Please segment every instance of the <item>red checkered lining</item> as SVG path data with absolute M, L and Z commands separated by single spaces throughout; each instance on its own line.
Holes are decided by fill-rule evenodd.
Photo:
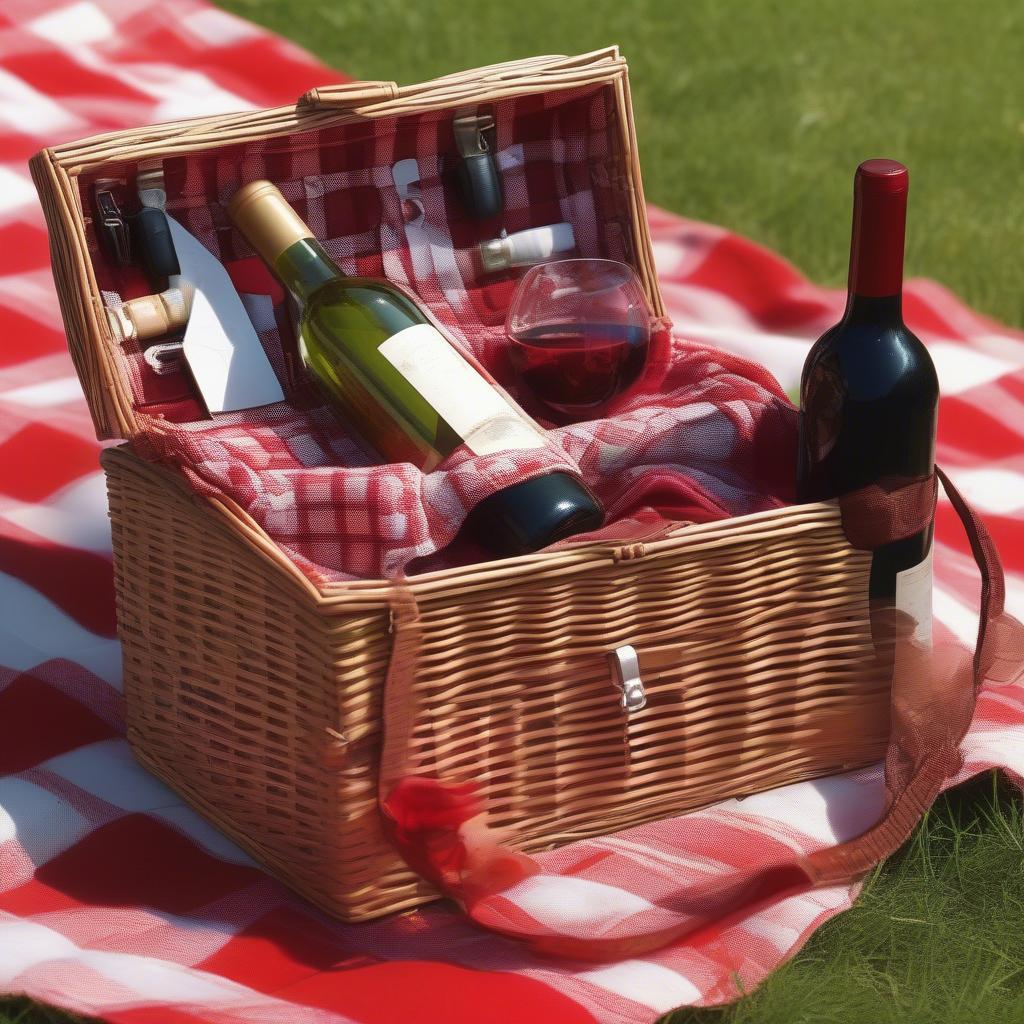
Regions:
M 475 457 L 463 446 L 429 474 L 409 464 L 374 464 L 319 397 L 299 366 L 291 315 L 280 288 L 266 275 L 265 295 L 245 295 L 247 307 L 289 401 L 275 406 L 205 419 L 184 373 L 158 377 L 149 370 L 136 346 L 125 346 L 125 371 L 147 427 L 141 451 L 180 468 L 199 491 L 232 497 L 315 579 L 373 578 L 479 560 L 484 554 L 456 534 L 470 508 L 501 487 L 563 468 L 577 472 L 602 500 L 612 521 L 667 519 L 702 521 L 777 507 L 791 499 L 796 414 L 766 369 L 721 351 L 680 341 L 659 327 L 644 376 L 631 395 L 604 418 L 550 430 L 548 448 Z M 572 223 L 580 255 L 633 261 L 629 208 L 617 142 L 616 112 L 606 87 L 588 88 L 496 102 L 495 150 L 505 193 L 504 213 L 488 223 L 471 220 L 459 201 L 451 176 L 457 157 L 449 112 L 434 112 L 349 124 L 165 160 L 168 211 L 252 288 L 254 252 L 226 217 L 225 204 L 240 183 L 264 177 L 274 180 L 346 274 L 383 277 L 412 292 L 441 328 L 539 420 L 542 413 L 518 387 L 507 360 L 504 318 L 521 270 L 484 275 L 476 250 L 480 240 L 561 220 Z M 139 275 L 111 267 L 94 245 L 93 256 L 101 289 L 110 305 L 150 289 Z M 395 161 L 415 156 L 421 176 L 411 195 L 423 206 L 422 224 L 408 221 L 391 172 Z M 91 181 L 83 181 L 83 203 L 88 210 Z

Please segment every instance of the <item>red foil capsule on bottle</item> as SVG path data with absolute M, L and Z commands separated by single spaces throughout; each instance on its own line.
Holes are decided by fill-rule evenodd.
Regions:
M 873 297 L 893 296 L 899 293 L 902 287 L 907 198 L 909 181 L 908 169 L 899 162 L 885 159 L 873 159 L 863 162 L 857 169 L 854 187 L 854 205 L 849 287 L 851 294 Z

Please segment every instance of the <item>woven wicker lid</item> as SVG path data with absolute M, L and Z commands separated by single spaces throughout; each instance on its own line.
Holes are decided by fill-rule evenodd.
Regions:
M 665 314 L 655 272 L 639 167 L 625 62 L 615 46 L 575 56 L 544 56 L 464 71 L 419 84 L 400 86 L 393 82 L 353 82 L 311 90 L 291 106 L 190 119 L 96 136 L 41 151 L 29 162 L 50 233 L 53 271 L 70 350 L 100 439 L 130 438 L 140 432 L 124 356 L 110 328 L 90 257 L 77 180 L 80 175 L 150 159 L 183 155 L 373 118 L 393 117 L 492 102 L 512 97 L 603 84 L 613 87 L 620 125 L 618 135 L 626 178 L 636 267 L 657 316 Z

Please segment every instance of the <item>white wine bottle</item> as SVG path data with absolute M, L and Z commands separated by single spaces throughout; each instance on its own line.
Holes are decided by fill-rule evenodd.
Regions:
M 328 399 L 386 462 L 408 461 L 429 471 L 463 443 L 476 455 L 545 446 L 543 431 L 452 346 L 410 298 L 386 280 L 344 276 L 275 185 L 267 181 L 256 181 L 239 188 L 228 205 L 230 217 L 295 298 L 301 309 L 299 347 L 303 363 Z M 573 474 L 558 471 L 505 488 L 480 503 L 469 517 L 469 526 L 491 550 L 504 555 L 536 550 L 565 537 L 601 526 L 604 512 L 588 489 Z

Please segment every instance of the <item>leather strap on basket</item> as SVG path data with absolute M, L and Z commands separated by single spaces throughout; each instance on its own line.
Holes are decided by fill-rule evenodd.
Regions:
M 599 911 L 592 924 L 580 919 L 578 911 L 557 925 L 558 916 L 523 912 L 522 893 L 536 893 L 548 881 L 557 894 L 559 876 L 551 876 L 538 862 L 507 847 L 486 824 L 484 806 L 473 783 L 454 785 L 419 774 L 402 776 L 393 758 L 380 794 L 385 831 L 409 866 L 460 905 L 478 925 L 528 943 L 535 951 L 578 959 L 604 961 L 639 955 L 705 927 L 809 889 L 855 880 L 901 846 L 946 782 L 963 767 L 959 746 L 971 722 L 977 692 L 984 680 L 999 684 L 1017 680 L 1024 666 L 1024 627 L 1004 611 L 1005 586 L 998 554 L 987 529 L 941 470 L 935 471 L 966 531 L 982 580 L 978 642 L 972 658 L 963 647 L 926 648 L 912 641 L 914 622 L 891 607 L 872 613 L 879 656 L 894 666 L 890 743 L 885 760 L 886 808 L 879 822 L 851 841 L 806 855 L 785 853 L 755 869 L 681 888 L 644 911 L 607 926 Z M 919 532 L 932 520 L 937 482 L 932 478 L 898 486 L 876 486 L 845 496 L 840 502 L 844 529 L 852 545 L 866 550 Z M 399 690 L 385 695 L 394 717 Z M 411 706 L 398 713 L 401 719 L 413 713 Z
M 389 628 L 392 638 L 392 646 L 382 694 L 382 734 L 378 790 L 381 796 L 390 792 L 410 771 L 409 755 L 416 718 L 417 700 L 413 683 L 421 644 L 422 625 L 416 597 L 405 578 L 400 576 L 392 582 Z
M 977 694 L 997 653 L 990 641 L 990 625 L 1004 617 L 1005 583 L 998 553 L 985 526 L 942 470 L 937 468 L 935 476 L 894 490 L 878 484 L 840 498 L 844 530 L 853 547 L 870 550 L 918 532 L 931 520 L 936 497 L 936 478 L 940 481 L 965 530 L 981 577 L 979 632 L 973 657 L 969 662 L 962 648 L 947 645 L 928 650 L 901 643 L 899 613 L 890 616 L 888 641 L 905 659 L 893 674 L 890 737 L 885 763 L 887 810 L 878 823 L 857 838 L 808 856 L 805 867 L 815 886 L 834 884 L 859 876 L 899 849 L 946 782 L 964 765 L 959 746 L 971 723 Z

